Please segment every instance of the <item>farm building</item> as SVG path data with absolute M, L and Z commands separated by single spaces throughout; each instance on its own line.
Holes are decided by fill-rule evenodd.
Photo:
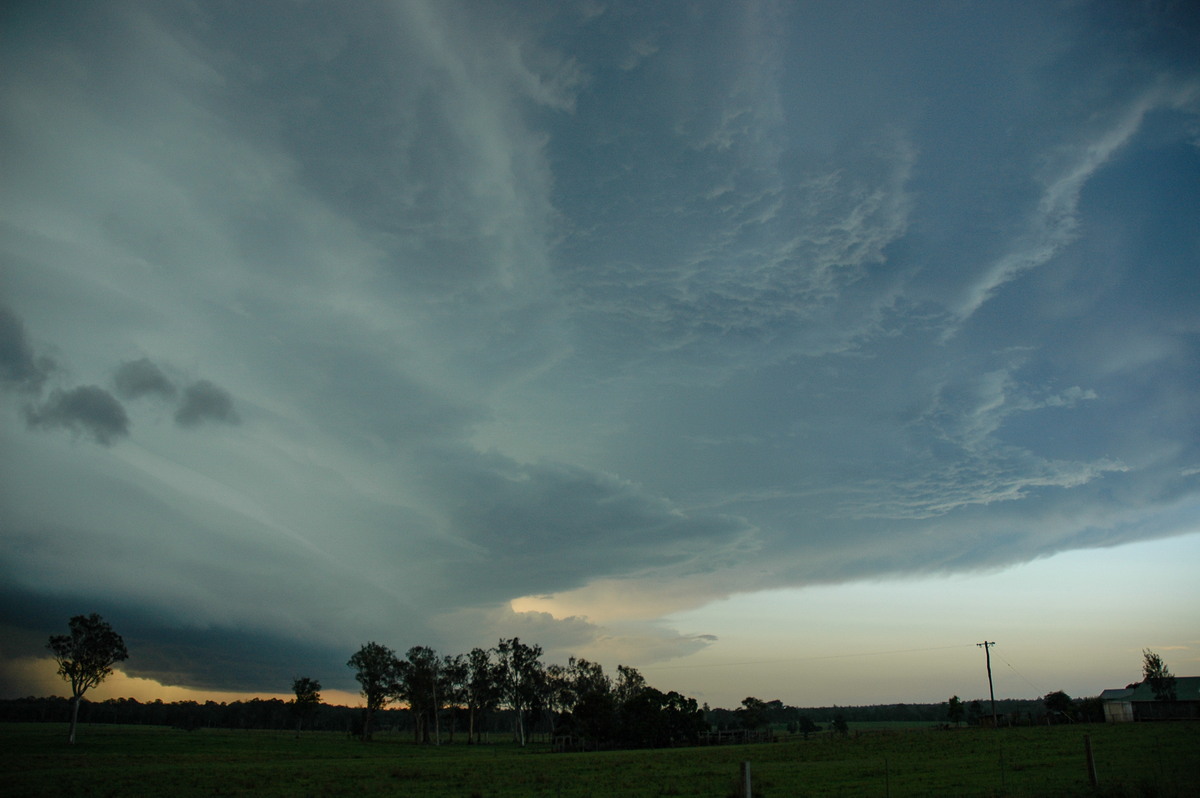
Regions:
M 1143 682 L 1126 688 L 1105 690 L 1100 694 L 1106 722 L 1122 722 L 1152 720 L 1200 719 L 1200 677 L 1177 677 L 1175 681 L 1176 701 L 1158 700 L 1150 684 Z

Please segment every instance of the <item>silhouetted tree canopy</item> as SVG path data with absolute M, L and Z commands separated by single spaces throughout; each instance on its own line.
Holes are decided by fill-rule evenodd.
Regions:
M 355 677 L 361 686 L 361 692 L 366 702 L 366 707 L 363 719 L 362 736 L 364 740 L 371 740 L 373 716 L 401 692 L 400 679 L 400 665 L 392 649 L 372 641 L 365 644 L 350 658 L 347 665 L 355 669 Z
M 292 708 L 296 717 L 297 725 L 296 730 L 298 736 L 305 720 L 310 721 L 320 704 L 320 695 L 321 685 L 319 681 L 305 677 L 294 679 L 293 688 L 296 697 L 292 702 Z
M 1073 702 L 1069 695 L 1060 690 L 1049 693 L 1043 697 L 1042 702 L 1048 712 L 1067 714 L 1073 709 Z
M 947 702 L 947 710 L 946 714 L 948 720 L 956 725 L 960 724 L 965 713 L 965 707 L 957 695 L 953 695 Z
M 73 744 L 75 740 L 80 701 L 87 690 L 98 685 L 113 672 L 112 665 L 129 657 L 123 640 L 100 615 L 93 613 L 87 616 L 79 615 L 69 619 L 70 634 L 51 636 L 47 644 L 58 664 L 58 674 L 71 684 L 73 704 L 69 734 L 69 742 Z
M 1150 684 L 1157 700 L 1172 701 L 1176 700 L 1176 678 L 1171 674 L 1162 658 L 1156 653 L 1146 648 L 1143 652 L 1143 679 Z
M 741 708 L 736 711 L 739 716 L 741 724 L 746 730 L 758 730 L 768 723 L 768 706 L 766 702 L 754 697 L 745 697 L 741 704 Z
M 499 640 L 497 648 L 499 682 L 502 699 L 514 712 L 514 736 L 522 747 L 526 744 L 526 714 L 537 707 L 543 698 L 544 670 L 540 662 L 542 650 L 538 645 L 528 646 L 515 638 Z

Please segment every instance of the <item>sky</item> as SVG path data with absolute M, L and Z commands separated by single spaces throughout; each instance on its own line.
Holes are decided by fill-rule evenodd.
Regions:
M 1157 650 L 1178 676 L 1200 668 L 1200 80 L 1200 14 L 1190 2 L 898 3 L 661 2 L 127 2 L 9 2 L 0 13 L 0 691 L 6 697 L 63 692 L 44 644 L 72 615 L 99 612 L 125 639 L 131 656 L 98 695 L 286 695 L 298 675 L 355 701 L 348 657 L 366 641 L 459 654 L 513 636 L 542 645 L 547 663 L 574 656 L 640 668 L 651 684 L 729 707 L 748 695 L 798 705 L 918 702 L 987 696 L 983 641 L 990 641 L 998 696 L 1090 695 L 1140 679 L 1142 649 Z

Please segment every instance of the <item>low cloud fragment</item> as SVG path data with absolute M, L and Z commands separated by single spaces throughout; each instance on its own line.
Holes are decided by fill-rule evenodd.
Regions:
M 35 354 L 28 340 L 23 322 L 6 307 L 0 305 L 0 384 L 10 387 L 35 393 L 40 391 L 47 376 L 55 367 L 54 362 L 49 358 Z
M 116 440 L 129 434 L 129 419 L 122 404 L 108 391 L 98 386 L 88 385 L 66 390 L 55 389 L 43 405 L 27 408 L 27 421 L 31 427 L 46 428 L 66 428 L 77 434 L 87 434 L 100 444 L 107 446 L 112 445 Z
M 155 395 L 165 398 L 172 398 L 177 392 L 177 388 L 163 372 L 160 368 L 147 358 L 123 363 L 117 370 L 114 377 L 114 384 L 118 393 L 123 399 L 130 400 L 150 395 Z
M 232 397 L 227 391 L 207 380 L 201 380 L 190 385 L 185 389 L 181 405 L 175 415 L 175 421 L 179 426 L 191 428 L 208 421 L 236 424 L 240 422 L 234 406 Z

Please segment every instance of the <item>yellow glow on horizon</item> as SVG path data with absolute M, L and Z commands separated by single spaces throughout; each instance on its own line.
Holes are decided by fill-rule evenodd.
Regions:
M 116 698 L 132 698 L 143 703 L 159 700 L 168 703 L 182 701 L 229 703 L 239 701 L 279 699 L 286 701 L 294 698 L 294 693 L 226 691 L 163 684 L 157 680 L 130 676 L 117 668 L 101 684 L 84 694 L 87 700 L 98 702 Z M 7 666 L 8 678 L 23 686 L 22 695 L 47 696 L 56 695 L 69 697 L 70 687 L 56 672 L 56 660 L 48 658 L 27 658 L 11 661 Z M 323 703 L 353 707 L 362 705 L 361 696 L 347 691 L 322 689 L 321 694 Z

